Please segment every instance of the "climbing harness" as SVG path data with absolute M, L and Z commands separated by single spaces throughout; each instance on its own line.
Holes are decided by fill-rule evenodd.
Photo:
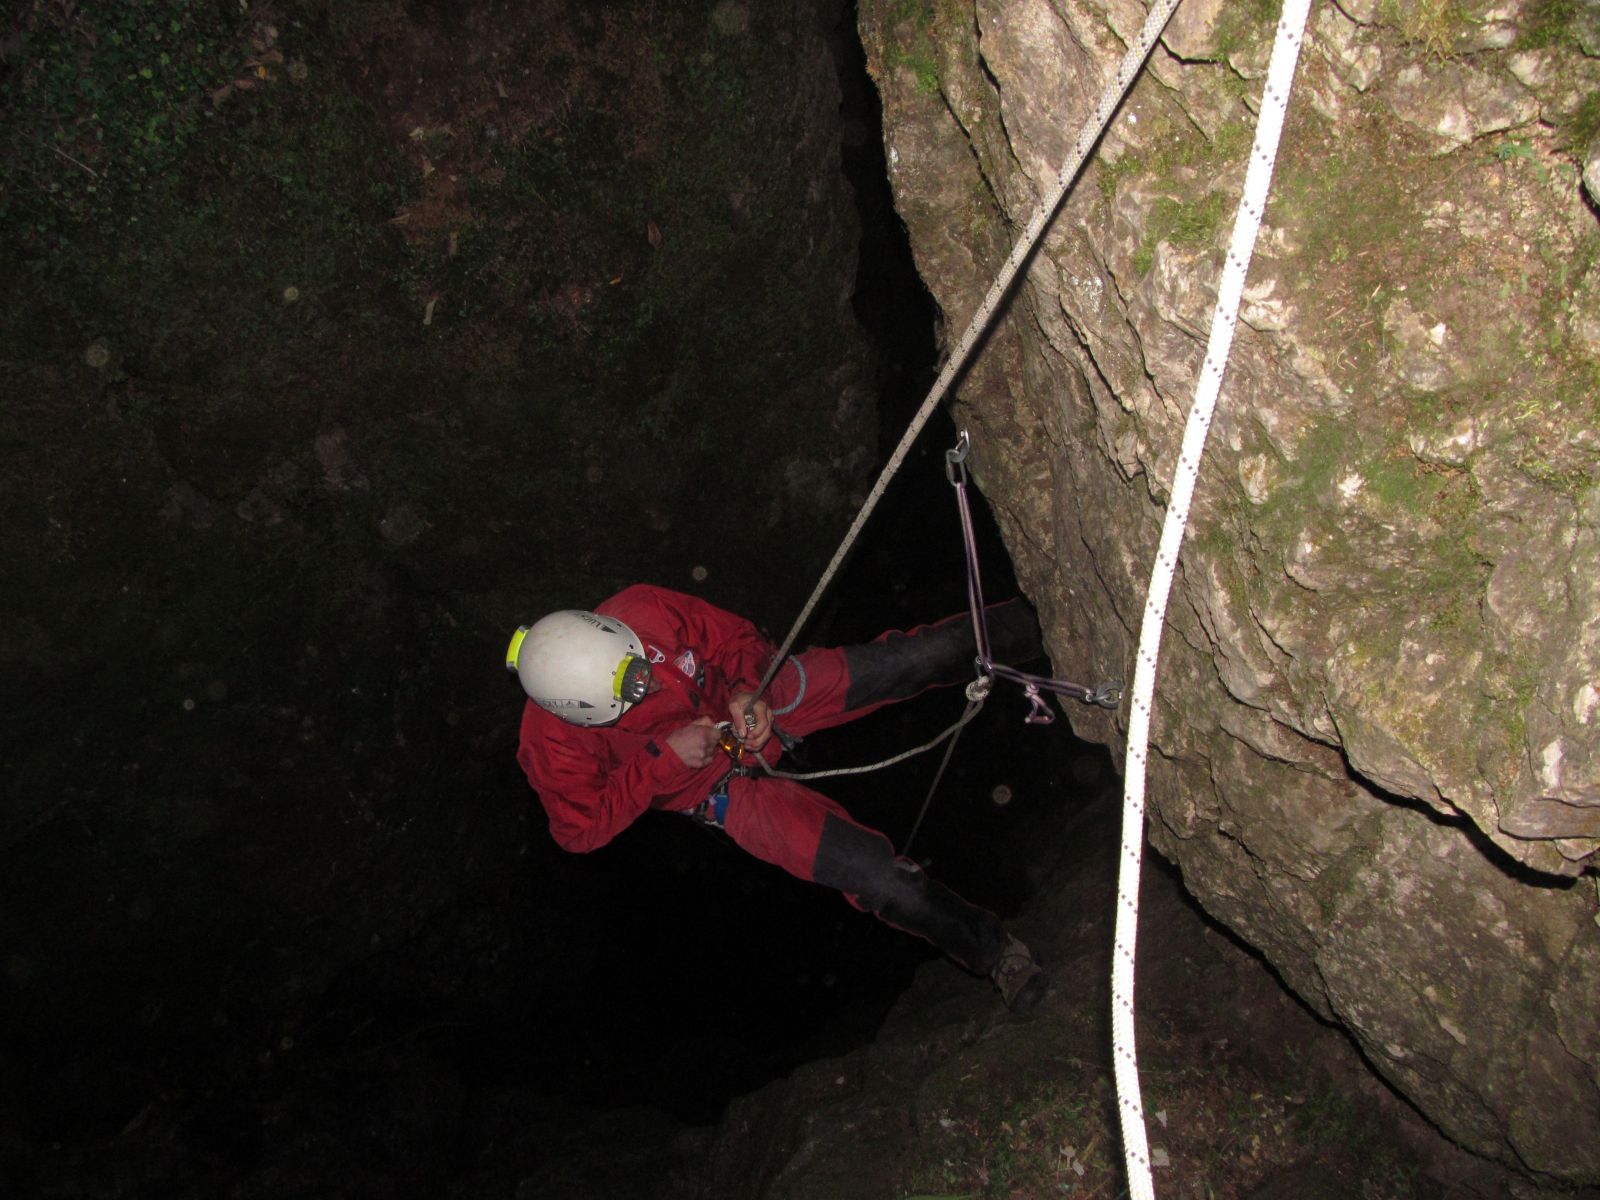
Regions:
M 719 830 L 724 828 L 730 797 L 730 785 L 733 778 L 747 777 L 753 773 L 751 764 L 762 762 L 759 754 L 747 751 L 743 740 L 733 732 L 732 722 L 724 721 L 717 724 L 719 750 L 728 756 L 731 766 L 710 791 L 694 808 L 686 810 L 687 814 L 704 824 Z
M 979 674 L 1019 684 L 1032 705 L 1032 712 L 1024 719 L 1027 724 L 1046 725 L 1054 723 L 1055 715 L 1043 701 L 1041 690 L 1075 699 L 1087 704 L 1114 709 L 1120 704 L 1122 691 L 1120 681 L 1106 681 L 1092 688 L 1062 680 L 1033 675 L 993 661 L 990 655 L 987 625 L 975 535 L 967 489 L 968 476 L 966 466 L 971 444 L 967 431 L 961 430 L 954 448 L 946 452 L 946 475 L 955 492 L 965 553 L 969 610 L 973 626 Z
M 1134 1041 L 1134 974 L 1138 886 L 1144 831 L 1144 794 L 1155 676 L 1165 614 L 1205 443 L 1232 343 L 1246 277 L 1264 211 L 1279 140 L 1295 72 L 1310 0 L 1285 0 L 1266 77 L 1244 188 L 1222 275 L 1206 355 L 1187 422 L 1147 594 L 1130 705 L 1126 759 L 1122 847 L 1113 953 L 1112 1000 L 1114 1066 L 1131 1200 L 1151 1200 L 1153 1192 Z
M 709 794 L 694 808 L 688 811 L 690 816 L 708 826 L 718 829 L 724 829 L 729 800 L 729 792 L 726 779 L 715 791 Z

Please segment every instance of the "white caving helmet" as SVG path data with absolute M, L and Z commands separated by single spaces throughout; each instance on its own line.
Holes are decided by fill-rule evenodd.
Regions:
M 506 669 L 516 672 L 526 693 L 535 703 L 568 723 L 586 726 L 605 726 L 620 718 L 627 708 L 645 697 L 650 678 L 650 668 L 641 639 L 628 626 L 612 617 L 584 610 L 563 610 L 547 615 L 531 626 L 520 627 L 511 639 L 506 658 Z

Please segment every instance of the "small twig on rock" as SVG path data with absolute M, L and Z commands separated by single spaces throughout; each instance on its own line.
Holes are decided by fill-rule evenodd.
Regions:
M 100 173 L 58 147 L 52 146 L 51 149 L 57 154 L 69 162 L 78 167 L 87 173 L 92 177 L 97 179 L 101 177 Z

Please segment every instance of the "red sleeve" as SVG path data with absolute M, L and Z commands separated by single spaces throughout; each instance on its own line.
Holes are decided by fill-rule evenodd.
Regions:
M 699 648 L 708 663 L 716 667 L 729 682 L 734 692 L 755 690 L 776 650 L 750 621 L 693 596 L 650 585 L 633 585 L 599 608 L 627 623 L 629 610 L 639 605 L 653 617 L 657 626 L 670 626 L 682 631 L 682 643 Z
M 686 766 L 673 750 L 652 740 L 621 761 L 613 761 L 603 732 L 547 724 L 553 721 L 529 701 L 523 723 L 517 759 L 547 812 L 552 838 L 566 850 L 585 853 L 606 844 L 651 807 L 652 798 L 684 791 L 701 775 L 708 775 L 703 790 L 708 791 L 724 767 L 717 764 L 697 770 Z

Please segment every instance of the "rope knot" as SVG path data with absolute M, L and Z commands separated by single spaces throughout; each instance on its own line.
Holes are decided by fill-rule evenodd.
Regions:
M 967 685 L 965 692 L 968 701 L 975 704 L 981 703 L 985 700 L 992 689 L 993 683 L 993 678 L 986 675 L 980 675 Z

